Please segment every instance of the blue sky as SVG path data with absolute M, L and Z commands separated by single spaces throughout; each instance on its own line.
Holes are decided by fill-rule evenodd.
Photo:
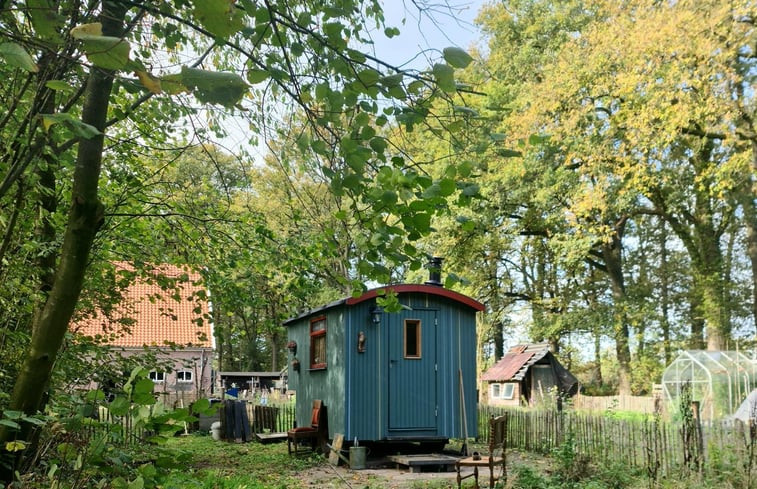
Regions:
M 443 47 L 456 46 L 467 50 L 479 39 L 479 32 L 473 22 L 485 0 L 420 0 L 435 7 L 426 12 L 422 12 L 409 0 L 385 0 L 383 3 L 387 26 L 400 28 L 401 35 L 390 39 L 378 32 L 374 38 L 376 56 L 385 61 L 408 68 L 423 69 L 429 66 L 429 59 L 439 60 Z

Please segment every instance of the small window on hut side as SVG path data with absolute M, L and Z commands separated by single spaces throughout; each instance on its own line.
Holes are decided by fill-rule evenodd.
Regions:
M 322 317 L 311 321 L 310 326 L 310 369 L 322 369 L 326 368 L 326 318 Z
M 508 383 L 503 385 L 502 393 L 501 394 L 501 398 L 506 399 L 513 399 L 514 393 L 514 384 L 512 383 Z
M 408 319 L 404 321 L 404 358 L 417 359 L 421 359 L 421 321 L 414 319 Z

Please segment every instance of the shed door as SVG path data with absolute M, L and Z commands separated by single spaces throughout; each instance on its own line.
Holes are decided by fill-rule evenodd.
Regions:
M 436 395 L 436 328 L 436 310 L 412 310 L 389 315 L 389 405 L 388 409 L 389 417 L 388 430 L 400 432 L 393 434 L 401 437 L 403 430 L 408 436 L 419 435 L 431 435 L 436 433 L 437 400 Z

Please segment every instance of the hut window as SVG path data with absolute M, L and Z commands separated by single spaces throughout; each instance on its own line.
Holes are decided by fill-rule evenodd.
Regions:
M 514 384 L 512 383 L 498 384 L 498 383 L 491 384 L 491 399 L 512 399 L 514 395 Z
M 414 319 L 408 319 L 404 321 L 404 358 L 413 358 L 417 359 L 421 358 L 421 324 L 420 320 Z
M 321 317 L 311 321 L 310 326 L 310 369 L 321 369 L 326 368 L 326 317 Z

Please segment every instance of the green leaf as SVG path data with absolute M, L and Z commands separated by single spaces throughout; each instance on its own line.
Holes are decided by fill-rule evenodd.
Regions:
M 7 410 L 2 413 L 4 418 L 11 419 L 19 419 L 23 417 L 23 411 Z
M 13 67 L 20 68 L 26 71 L 35 73 L 39 71 L 38 67 L 31 56 L 21 45 L 11 42 L 0 43 L 0 58 L 4 59 L 7 64 Z
M 514 150 L 506 149 L 500 149 L 496 151 L 498 155 L 506 158 L 511 157 L 518 157 L 522 156 L 522 153 L 518 151 Z
M 270 73 L 266 70 L 254 69 L 250 69 L 247 73 L 247 81 L 252 84 L 256 84 L 264 81 L 270 77 Z
M 114 399 L 109 405 L 108 407 L 111 413 L 116 416 L 122 416 L 128 413 L 130 405 L 129 401 L 125 398 L 120 396 Z
M 17 423 L 8 419 L 0 419 L 0 425 L 16 430 L 20 430 L 21 428 L 20 424 Z
M 73 87 L 68 83 L 64 81 L 60 80 L 50 80 L 45 83 L 46 87 L 52 90 L 65 92 L 69 92 L 73 91 Z
M 190 89 L 198 100 L 204 103 L 215 103 L 230 108 L 240 101 L 247 92 L 248 86 L 244 80 L 238 75 L 234 73 L 209 71 L 192 68 L 183 67 L 181 73 L 182 84 Z
M 95 127 L 85 123 L 71 114 L 69 113 L 59 113 L 55 114 L 42 114 L 43 127 L 48 130 L 52 125 L 60 123 L 69 129 L 76 135 L 86 139 L 90 139 L 101 134 Z
M 439 87 L 446 92 L 454 92 L 456 88 L 454 77 L 454 69 L 449 65 L 437 63 L 432 67 L 432 73 Z
M 96 389 L 92 389 L 87 392 L 85 398 L 88 401 L 97 401 L 104 400 L 105 398 L 105 394 L 102 390 Z
M 55 43 L 60 43 L 62 39 L 59 32 L 64 23 L 65 18 L 57 13 L 54 3 L 47 0 L 26 0 L 27 14 L 36 33 L 41 39 Z
M 217 38 L 221 38 L 225 39 L 239 31 L 245 26 L 241 16 L 242 12 L 238 12 L 234 5 L 234 0 L 203 0 L 194 2 L 194 14 L 198 21 L 211 33 Z
M 468 66 L 474 59 L 464 50 L 458 47 L 448 47 L 443 50 L 443 55 L 446 62 L 453 67 L 458 68 L 464 68 Z
M 123 39 L 114 37 L 79 33 L 75 37 L 81 41 L 83 49 L 87 57 L 94 65 L 107 70 L 120 70 L 126 67 L 129 60 L 130 46 L 128 42 Z
M 152 394 L 154 388 L 154 384 L 152 380 L 144 378 L 140 378 L 134 385 L 134 390 L 132 391 L 136 394 L 141 394 L 148 393 Z

